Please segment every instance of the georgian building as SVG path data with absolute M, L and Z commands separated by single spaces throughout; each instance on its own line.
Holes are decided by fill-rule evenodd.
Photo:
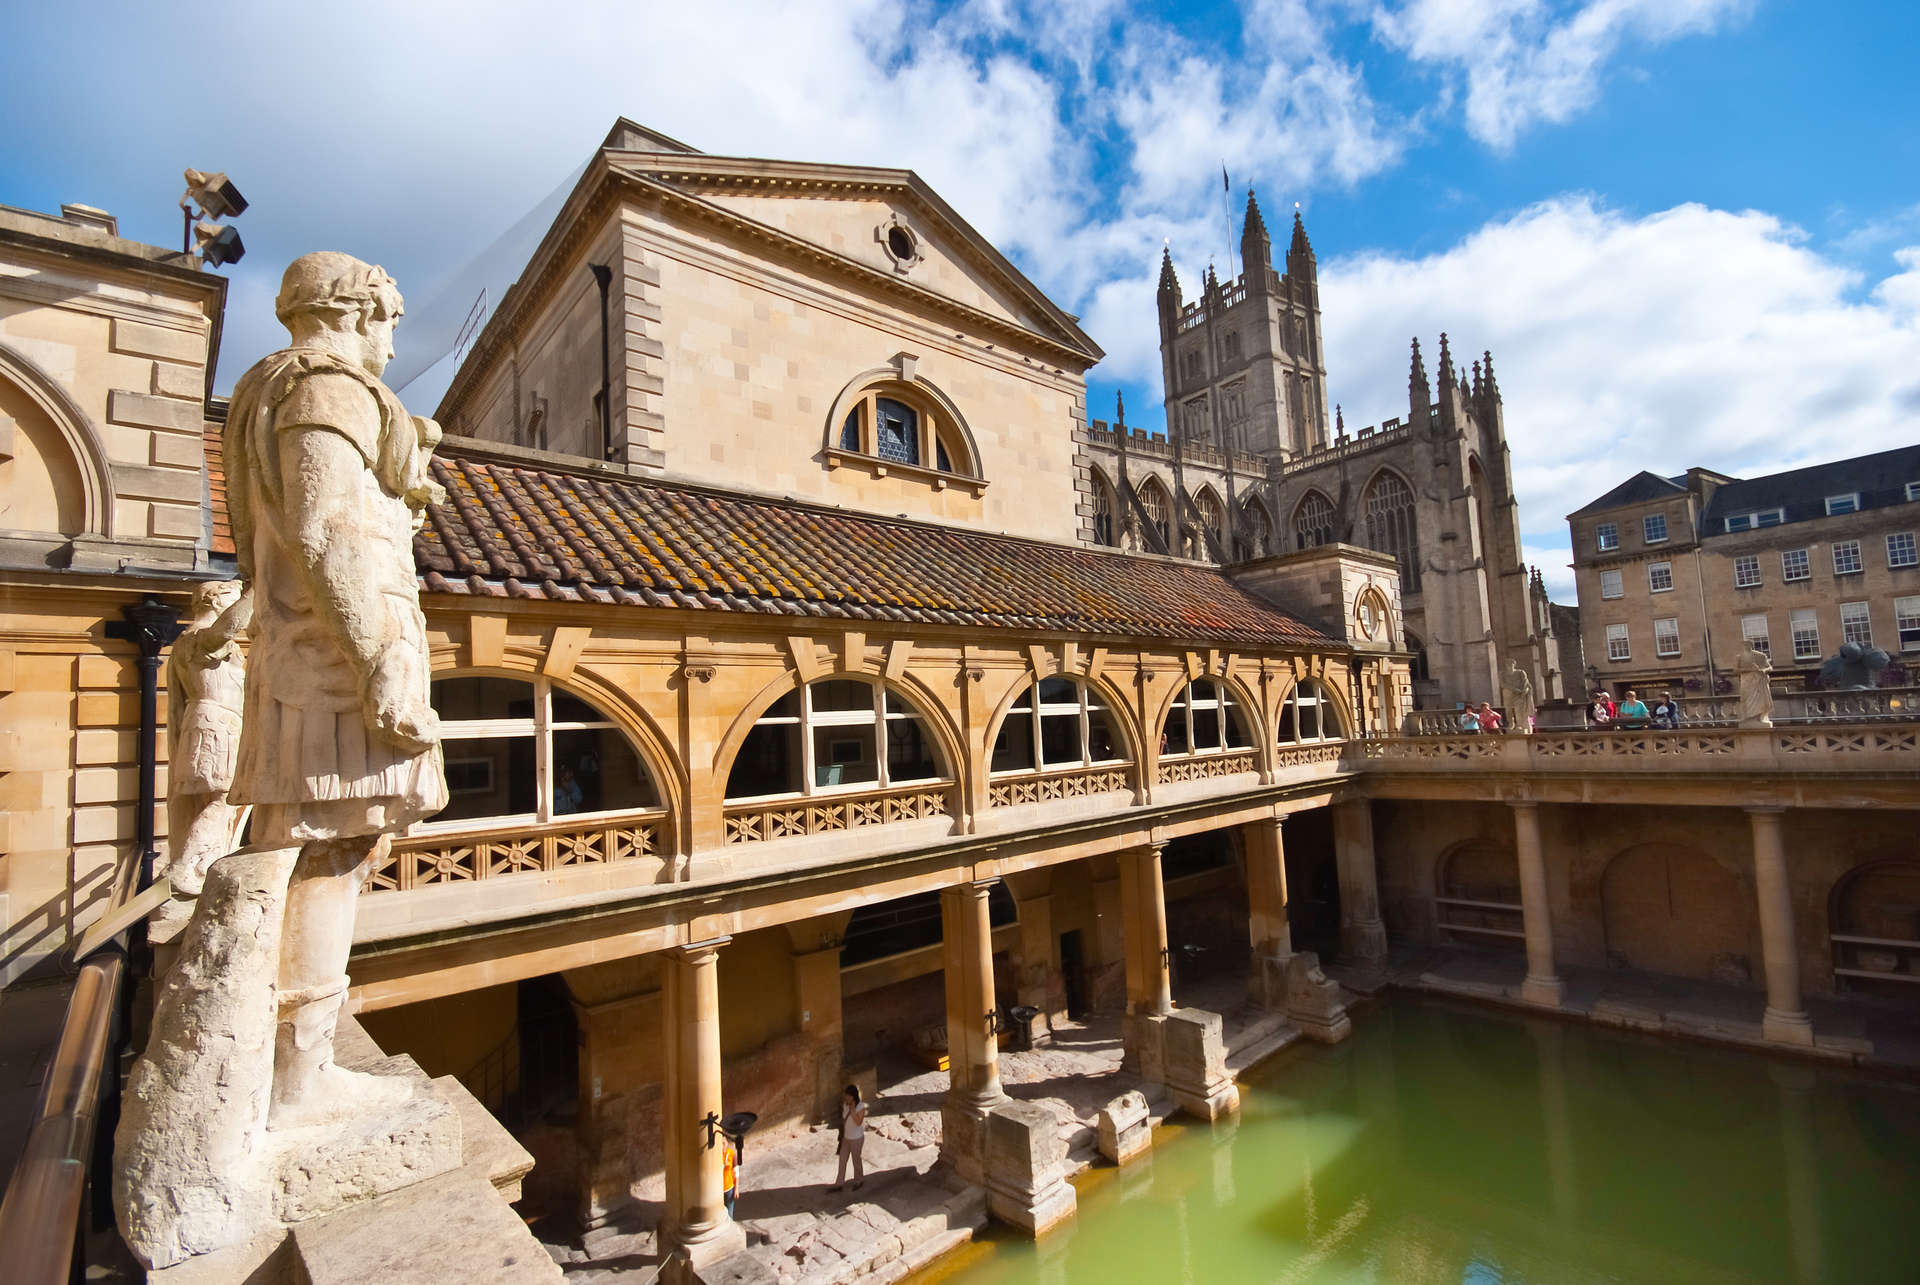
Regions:
M 1091 542 L 1231 564 L 1339 541 L 1391 554 L 1399 567 L 1408 647 L 1414 654 L 1416 704 L 1423 708 L 1452 708 L 1461 701 L 1501 700 L 1498 677 L 1512 661 L 1529 674 L 1537 701 L 1558 699 L 1566 693 L 1545 590 L 1537 571 L 1524 566 L 1501 396 L 1489 354 L 1456 372 L 1446 335 L 1441 335 L 1436 391 L 1414 341 L 1407 416 L 1349 435 L 1338 413 L 1329 421 L 1316 258 L 1297 211 L 1283 265 L 1276 267 L 1263 217 L 1250 193 L 1240 242 L 1244 275 L 1223 285 L 1209 269 L 1199 300 L 1186 302 L 1169 253 L 1163 256 L 1157 299 L 1168 432 L 1160 437 L 1116 423 L 1095 420 L 1085 429 L 1080 481 L 1083 538 Z
M 1736 657 L 1750 646 L 1770 655 L 1776 681 L 1809 680 L 1846 642 L 1884 651 L 1898 668 L 1887 685 L 1902 686 L 1920 648 L 1920 448 L 1910 446 L 1745 480 L 1695 467 L 1673 478 L 1642 471 L 1568 517 L 1588 667 L 1609 688 L 1674 686 L 1701 695 L 1729 685 Z

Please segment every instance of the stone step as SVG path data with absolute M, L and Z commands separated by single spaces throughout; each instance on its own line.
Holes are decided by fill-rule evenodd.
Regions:
M 487 1179 L 463 1168 L 291 1230 L 292 1285 L 438 1285 L 450 1281 L 484 1281 L 502 1285 L 525 1285 L 563 1281 L 565 1276 Z

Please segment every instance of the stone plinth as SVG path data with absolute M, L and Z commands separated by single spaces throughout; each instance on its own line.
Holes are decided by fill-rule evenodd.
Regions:
M 1144 1097 L 1139 1091 L 1131 1091 L 1110 1101 L 1097 1116 L 1098 1146 L 1101 1155 L 1114 1164 L 1123 1166 L 1151 1148 L 1151 1130 L 1148 1107 Z
M 1326 977 L 1314 952 L 1298 952 L 1288 963 L 1286 971 L 1287 986 L 1285 1011 L 1289 1019 L 1307 1036 L 1324 1043 L 1337 1043 L 1351 1033 L 1352 1026 L 1340 986 Z
M 994 1217 L 1037 1237 L 1073 1215 L 1076 1207 L 1076 1195 L 1068 1180 L 1068 1148 L 1053 1111 L 1036 1103 L 1009 1101 L 991 1110 L 986 1121 L 988 1210 Z
M 1122 1018 L 1123 1069 L 1150 1083 L 1164 1083 L 1166 1078 L 1166 1061 L 1164 1031 L 1167 1015 L 1158 1013 L 1126 1013 Z
M 988 1151 L 988 1119 L 997 1102 L 973 1103 L 949 1095 L 942 1100 L 940 1156 L 960 1181 L 969 1185 L 983 1185 L 987 1181 Z
M 1165 1085 L 1177 1105 L 1188 1114 L 1210 1122 L 1239 1109 L 1238 1090 L 1227 1070 L 1222 1018 L 1217 1014 L 1195 1009 L 1181 1009 L 1163 1018 L 1162 1034 L 1165 1060 Z

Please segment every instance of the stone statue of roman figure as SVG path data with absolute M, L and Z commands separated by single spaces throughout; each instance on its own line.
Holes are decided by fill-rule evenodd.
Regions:
M 1772 727 L 1771 663 L 1769 656 L 1756 648 L 1750 647 L 1736 657 L 1735 666 L 1738 677 L 1739 727 Z
M 1506 709 L 1506 727 L 1511 732 L 1525 735 L 1533 732 L 1536 707 L 1531 678 L 1510 658 L 1508 669 L 1502 676 L 1501 683 Z
M 391 277 L 343 253 L 306 254 L 287 268 L 275 308 L 293 343 L 256 364 L 236 385 L 223 440 L 237 558 L 253 600 L 241 726 L 229 802 L 253 808 L 249 846 L 213 862 L 156 1005 L 152 1036 L 132 1075 L 116 1143 L 115 1210 L 125 1243 L 149 1266 L 162 1266 L 436 1173 L 459 1160 L 458 1123 L 417 1077 L 355 1073 L 333 1063 L 358 891 L 397 833 L 444 808 L 448 798 L 429 686 L 429 655 L 410 542 L 438 490 L 428 473 L 438 425 L 411 415 L 382 383 L 403 301 Z
M 211 581 L 198 586 L 192 599 L 190 624 L 170 649 L 167 665 L 169 771 L 168 820 L 169 857 L 166 871 L 174 892 L 149 921 L 149 941 L 157 944 L 172 940 L 186 924 L 211 863 L 231 851 L 237 842 L 243 810 L 229 801 L 242 720 L 245 667 L 238 640 L 249 624 L 252 604 L 240 581 Z

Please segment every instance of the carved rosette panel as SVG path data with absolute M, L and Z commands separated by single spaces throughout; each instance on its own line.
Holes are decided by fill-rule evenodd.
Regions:
M 771 841 L 908 821 L 950 816 L 950 784 L 942 783 L 896 790 L 805 801 L 728 807 L 725 811 L 725 841 L 728 845 Z
M 1185 782 L 1232 776 L 1257 771 L 1255 754 L 1250 750 L 1228 754 L 1197 756 L 1163 761 L 1161 765 L 1161 779 L 1166 782 Z
M 377 864 L 362 887 L 363 895 L 545 872 L 585 865 L 603 864 L 647 858 L 658 854 L 660 829 L 666 818 L 663 812 L 588 828 L 459 836 L 421 836 L 397 842 L 387 857 Z
M 1052 773 L 1038 773 L 1014 779 L 995 781 L 989 785 L 989 807 L 1000 807 L 1092 796 L 1132 789 L 1131 772 L 1127 767 L 1076 769 Z

